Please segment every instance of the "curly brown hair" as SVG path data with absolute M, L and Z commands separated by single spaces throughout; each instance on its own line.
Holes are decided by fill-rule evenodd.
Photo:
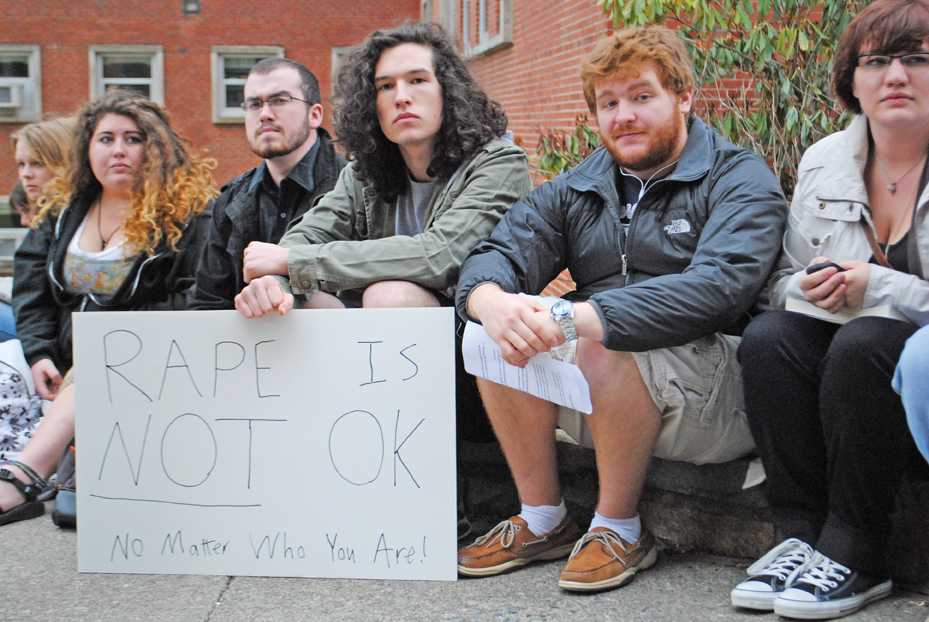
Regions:
M 354 163 L 359 178 L 372 185 L 379 196 L 386 200 L 392 200 L 406 189 L 407 171 L 398 146 L 387 139 L 379 124 L 376 107 L 375 67 L 384 51 L 405 43 L 414 43 L 432 49 L 433 69 L 442 91 L 443 101 L 443 121 L 435 142 L 432 158 L 427 171 L 430 176 L 444 178 L 449 176 L 491 139 L 502 136 L 506 132 L 507 118 L 501 106 L 490 99 L 473 78 L 442 28 L 436 24 L 408 22 L 394 29 L 374 31 L 360 46 L 353 49 L 338 75 L 335 90 L 334 124 L 339 140 Z
M 860 102 L 854 94 L 853 82 L 859 55 L 864 45 L 868 45 L 868 51 L 877 54 L 891 54 L 919 50 L 924 42 L 929 41 L 929 0 L 876 0 L 861 11 L 848 25 L 842 35 L 834 57 L 832 80 L 835 93 L 846 109 L 855 114 L 861 113 Z
M 205 209 L 210 199 L 217 195 L 212 174 L 216 160 L 189 154 L 184 142 L 172 128 L 168 114 L 159 104 L 131 91 L 113 90 L 87 103 L 78 114 L 73 152 L 66 172 L 50 181 L 46 192 L 39 202 L 40 211 L 33 223 L 33 227 L 48 215 L 57 213 L 73 199 L 93 201 L 103 190 L 92 171 L 89 159 L 89 144 L 99 122 L 107 113 L 128 117 L 136 124 L 144 139 L 144 162 L 133 189 L 129 214 L 123 226 L 127 244 L 137 252 L 152 254 L 164 239 L 172 250 L 182 236 L 184 224 Z

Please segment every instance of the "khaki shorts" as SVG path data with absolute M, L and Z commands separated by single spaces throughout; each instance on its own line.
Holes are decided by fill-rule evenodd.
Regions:
M 662 417 L 661 429 L 654 453 L 659 458 L 700 464 L 725 462 L 745 455 L 755 447 L 745 414 L 741 370 L 735 354 L 741 338 L 722 334 L 713 334 L 684 345 L 632 354 L 647 388 Z M 559 406 L 559 425 L 568 436 L 583 446 L 593 447 L 592 437 L 581 412 Z

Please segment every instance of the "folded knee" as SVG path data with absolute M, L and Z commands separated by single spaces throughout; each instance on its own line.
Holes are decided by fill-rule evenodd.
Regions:
M 395 308 L 428 307 L 440 306 L 437 298 L 428 290 L 416 284 L 405 281 L 382 281 L 371 285 L 366 288 L 363 295 L 362 303 L 364 308 Z
M 594 383 L 600 378 L 617 378 L 616 374 L 624 368 L 635 365 L 633 356 L 629 353 L 610 350 L 597 341 L 581 338 L 578 342 L 576 361 L 578 366 L 589 382 Z

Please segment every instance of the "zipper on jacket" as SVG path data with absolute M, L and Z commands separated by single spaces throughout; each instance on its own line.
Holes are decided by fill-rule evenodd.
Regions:
M 633 238 L 633 232 L 637 216 L 640 212 L 639 205 L 645 196 L 644 192 L 639 198 L 636 209 L 633 214 L 630 220 L 629 227 L 624 239 L 623 251 L 621 255 L 622 267 L 622 276 L 624 276 L 624 287 L 628 285 L 629 273 L 628 265 L 629 263 L 629 257 L 630 243 Z M 651 190 L 658 185 L 669 180 L 666 177 L 655 181 L 648 189 Z

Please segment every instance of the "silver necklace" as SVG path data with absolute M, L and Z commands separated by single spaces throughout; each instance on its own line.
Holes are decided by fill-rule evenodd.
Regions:
M 921 163 L 925 161 L 926 156 L 925 155 L 913 164 L 910 168 L 894 181 L 890 179 L 890 175 L 887 174 L 886 170 L 877 158 L 874 158 L 884 177 L 889 180 L 885 187 L 891 195 L 896 193 L 898 184 Z

